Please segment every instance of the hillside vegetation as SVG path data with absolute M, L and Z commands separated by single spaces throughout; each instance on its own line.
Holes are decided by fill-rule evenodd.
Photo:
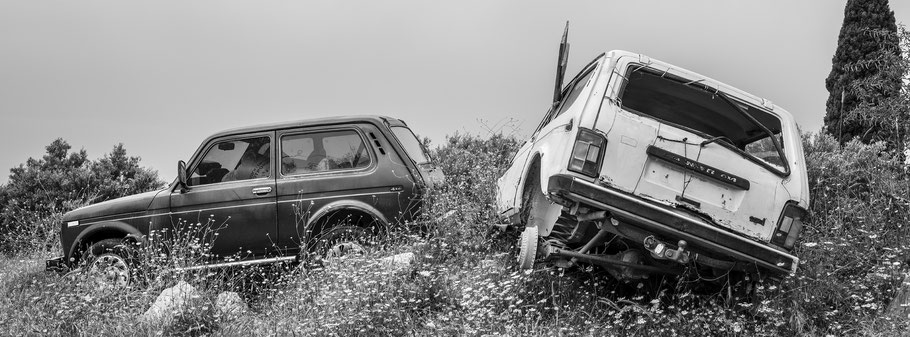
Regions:
M 757 302 L 737 305 L 728 304 L 726 288 L 703 288 L 695 275 L 644 284 L 619 284 L 597 269 L 562 270 L 542 267 L 532 272 L 518 271 L 513 260 L 515 236 L 490 230 L 490 225 L 498 222 L 494 205 L 495 180 L 508 164 L 518 140 L 498 135 L 486 138 L 455 134 L 433 152 L 447 177 L 447 184 L 428 197 L 424 232 L 393 231 L 380 247 L 367 256 L 346 258 L 318 269 L 288 265 L 179 274 L 168 267 L 191 262 L 205 246 L 191 240 L 173 243 L 183 249 L 177 256 L 161 257 L 152 248 L 146 252 L 145 281 L 126 289 L 113 290 L 97 286 L 79 272 L 63 276 L 43 272 L 42 259 L 55 253 L 42 244 L 54 239 L 36 236 L 33 247 L 0 259 L 0 333 L 15 335 L 342 335 L 625 335 L 640 336 L 746 335 L 769 336 L 806 335 L 856 335 L 889 336 L 909 334 L 910 318 L 883 314 L 910 268 L 910 213 L 908 165 L 898 152 L 884 150 L 883 144 L 839 143 L 824 135 L 804 138 L 812 194 L 811 217 L 796 253 L 802 260 L 798 274 L 781 283 L 762 286 Z M 166 324 L 146 324 L 138 319 L 162 289 L 173 285 L 183 279 L 203 291 L 190 310 Z M 211 305 L 215 295 L 224 290 L 240 291 L 251 310 L 239 318 L 222 316 Z M 377 258 L 410 251 L 416 256 L 410 265 L 393 268 Z M 52 233 L 37 231 L 32 235 L 57 237 Z M 28 218 L 15 225 L 28 228 Z
M 164 185 L 155 171 L 139 166 L 140 157 L 128 156 L 123 144 L 119 144 L 98 160 L 90 160 L 86 150 L 70 151 L 71 147 L 63 138 L 58 138 L 45 147 L 46 153 L 38 159 L 30 158 L 24 163 L 10 170 L 9 181 L 0 187 L 0 252 L 10 254 L 24 251 L 29 252 L 50 250 L 59 251 L 58 235 L 60 218 L 63 213 L 81 206 L 156 189 Z

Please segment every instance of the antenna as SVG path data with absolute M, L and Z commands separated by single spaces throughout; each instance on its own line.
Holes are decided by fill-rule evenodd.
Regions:
M 567 64 L 569 48 L 569 45 L 567 41 L 567 37 L 569 28 L 569 22 L 567 20 L 561 42 L 559 47 L 559 51 L 557 63 L 557 69 L 554 93 L 554 98 L 553 100 L 554 104 L 562 100 L 561 93 L 562 95 L 562 84 Z

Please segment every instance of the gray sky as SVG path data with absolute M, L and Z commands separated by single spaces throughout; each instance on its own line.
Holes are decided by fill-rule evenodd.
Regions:
M 824 87 L 842 20 L 845 0 L 679 1 L 296 1 L 0 1 L 0 184 L 7 181 L 8 169 L 44 153 L 44 147 L 57 137 L 64 137 L 75 149 L 85 148 L 93 159 L 101 156 L 119 142 L 168 181 L 174 178 L 177 160 L 187 160 L 205 136 L 227 128 L 271 122 L 337 115 L 383 114 L 404 119 L 420 135 L 430 137 L 436 145 L 455 132 L 483 133 L 511 119 L 520 137 L 528 134 L 545 112 L 551 99 L 557 46 L 565 20 L 570 20 L 571 56 L 568 77 L 601 52 L 618 49 L 634 51 L 696 71 L 775 102 L 794 114 L 803 130 L 816 131 L 821 127 L 827 93 Z M 898 23 L 910 20 L 910 1 L 891 1 Z

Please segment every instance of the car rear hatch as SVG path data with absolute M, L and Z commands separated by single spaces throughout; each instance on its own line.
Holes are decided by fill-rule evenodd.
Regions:
M 677 208 L 706 219 L 724 228 L 757 240 L 768 242 L 773 234 L 778 215 L 790 196 L 781 188 L 781 182 L 789 173 L 783 150 L 780 119 L 766 109 L 747 103 L 747 98 L 733 96 L 718 88 L 723 85 L 699 76 L 671 68 L 656 69 L 642 65 L 632 65 L 627 72 L 619 99 L 622 109 L 617 114 L 612 131 L 608 134 L 607 158 L 623 158 L 619 160 L 605 160 L 602 175 L 613 179 L 613 184 L 640 197 Z

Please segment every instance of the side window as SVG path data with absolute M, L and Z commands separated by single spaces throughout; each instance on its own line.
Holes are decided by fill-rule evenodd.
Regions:
M 210 184 L 222 182 L 262 178 L 266 178 L 270 176 L 271 161 L 270 140 L 269 136 L 217 142 L 210 147 L 201 161 L 196 165 L 191 174 L 189 184 L 193 186 Z
M 581 92 L 586 86 L 593 74 L 596 67 L 596 64 L 589 66 L 582 71 L 570 85 L 572 86 L 566 89 L 563 94 L 563 98 L 558 109 L 555 113 L 552 109 L 548 112 L 535 131 L 534 134 L 538 132 L 551 121 L 574 105 L 578 98 Z
M 574 83 L 572 88 L 567 94 L 563 100 L 559 109 L 556 115 L 557 117 L 574 105 L 576 101 L 577 101 L 581 91 L 585 88 L 593 73 L 593 68 L 589 68 L 582 78 L 581 78 Z
M 369 167 L 371 159 L 364 142 L 359 134 L 352 130 L 339 130 L 341 131 L 320 132 L 290 135 L 282 136 L 281 141 L 281 175 L 294 175 L 310 173 L 362 168 Z

